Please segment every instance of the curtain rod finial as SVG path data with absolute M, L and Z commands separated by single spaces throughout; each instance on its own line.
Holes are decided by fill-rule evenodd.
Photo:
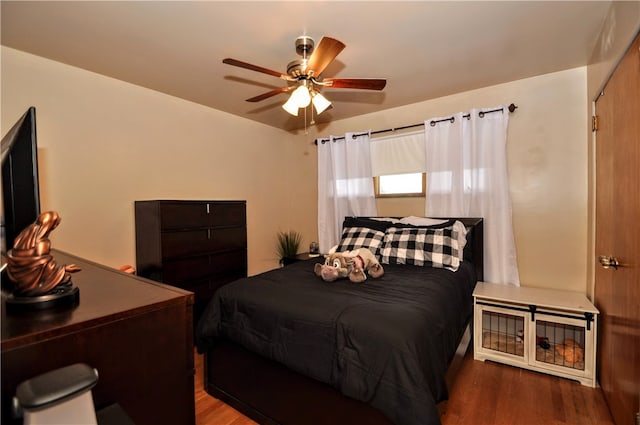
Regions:
M 518 107 L 513 103 L 511 103 L 508 107 L 509 112 L 513 113 Z

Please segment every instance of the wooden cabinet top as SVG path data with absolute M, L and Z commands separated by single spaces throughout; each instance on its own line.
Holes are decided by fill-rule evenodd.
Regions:
M 5 303 L 8 293 L 2 292 L 1 341 L 2 352 L 43 340 L 73 333 L 90 326 L 94 326 L 178 304 L 193 305 L 193 293 L 132 275 L 59 251 L 52 251 L 58 264 L 76 264 L 83 270 L 72 275 L 72 283 L 80 289 L 78 305 L 71 308 L 46 310 L 12 314 L 8 314 Z
M 194 203 L 194 204 L 198 203 L 203 204 L 201 203 L 218 204 L 230 204 L 237 203 L 246 204 L 245 200 L 197 200 L 190 199 L 186 200 L 172 199 L 159 199 L 155 200 L 140 200 L 134 201 L 140 203 L 178 203 L 183 204 Z
M 585 295 L 581 293 L 561 290 L 517 286 L 478 282 L 473 294 L 474 298 L 478 299 L 489 300 L 527 305 L 534 305 L 541 307 L 581 312 L 600 313 L 597 309 L 588 299 Z

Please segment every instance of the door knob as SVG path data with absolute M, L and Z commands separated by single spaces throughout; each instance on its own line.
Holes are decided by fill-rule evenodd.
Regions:
M 598 260 L 601 266 L 606 269 L 611 268 L 615 270 L 620 266 L 619 262 L 618 262 L 617 258 L 610 256 L 599 256 Z

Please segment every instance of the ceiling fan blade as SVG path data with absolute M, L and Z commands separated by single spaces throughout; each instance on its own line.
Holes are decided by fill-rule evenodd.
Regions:
M 221 62 L 231 65 L 270 75 L 287 80 L 291 77 L 286 75 L 279 72 L 245 62 L 230 58 L 226 58 Z
M 294 86 L 284 86 L 286 87 L 281 87 L 254 97 L 245 100 L 248 102 L 258 102 L 278 94 L 283 93 L 290 91 L 296 87 Z
M 355 89 L 378 90 L 382 90 L 386 85 L 386 79 L 365 79 L 331 78 L 326 78 L 322 81 L 322 85 L 329 88 L 344 88 Z
M 345 44 L 335 39 L 328 37 L 323 37 L 320 42 L 313 51 L 308 61 L 305 71 L 309 76 L 319 76 L 324 70 L 337 56 L 346 46 Z

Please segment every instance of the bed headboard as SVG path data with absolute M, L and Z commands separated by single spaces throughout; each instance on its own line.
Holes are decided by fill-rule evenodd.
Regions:
M 473 263 L 474 264 L 478 281 L 482 281 L 484 273 L 483 238 L 483 218 L 473 217 L 467 217 L 463 218 L 459 217 L 429 217 L 431 218 L 447 220 L 457 220 L 463 223 L 467 229 L 467 244 L 464 250 L 464 259 Z M 362 218 L 366 219 L 377 218 L 383 218 L 381 217 L 362 216 L 354 218 Z M 387 217 L 390 218 L 400 219 L 402 217 Z
M 484 267 L 483 246 L 484 248 L 483 235 L 483 218 L 449 218 L 458 220 L 464 224 L 467 229 L 467 245 L 465 248 L 464 256 L 466 260 L 470 260 L 475 266 L 478 281 L 483 281 Z

